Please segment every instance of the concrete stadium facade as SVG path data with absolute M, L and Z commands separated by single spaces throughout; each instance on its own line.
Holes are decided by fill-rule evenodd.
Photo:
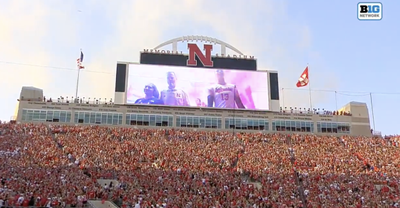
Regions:
M 22 87 L 17 114 L 15 120 L 22 123 L 29 122 L 37 122 L 59 124 L 78 125 L 103 125 L 121 127 L 144 128 L 171 128 L 226 131 L 239 132 L 255 131 L 269 133 L 277 132 L 286 133 L 309 133 L 321 135 L 338 135 L 371 136 L 369 113 L 365 103 L 352 102 L 344 106 L 340 111 L 348 112 L 352 115 L 333 115 L 302 112 L 302 113 L 242 110 L 200 108 L 139 105 L 118 105 L 110 103 L 68 102 L 60 99 L 44 102 L 43 94 L 43 90 L 31 87 Z

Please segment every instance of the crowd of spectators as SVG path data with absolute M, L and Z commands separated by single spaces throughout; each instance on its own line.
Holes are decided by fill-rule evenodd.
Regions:
M 308 108 L 309 109 L 305 108 L 289 107 L 281 107 L 280 110 L 281 113 L 292 114 L 311 114 L 326 115 L 330 115 L 347 116 L 351 116 L 353 115 L 349 112 L 343 111 L 331 111 L 323 109 L 317 108 L 312 108 L 314 109 Z
M 400 198 L 399 187 L 400 150 L 399 137 L 374 138 L 341 136 L 296 135 L 235 132 L 182 130 L 119 128 L 111 127 L 32 124 L 8 124 L 0 124 L 0 202 L 5 206 L 43 206 L 54 207 L 67 205 L 80 207 L 90 199 L 111 200 L 124 207 L 173 207 L 181 208 L 240 207 L 244 208 L 281 207 L 329 207 L 399 207 Z M 97 184 L 98 178 L 108 178 L 118 180 L 118 184 Z

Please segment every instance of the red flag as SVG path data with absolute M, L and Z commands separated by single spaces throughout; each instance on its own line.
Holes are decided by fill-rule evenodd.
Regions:
M 309 77 L 308 70 L 308 66 L 307 66 L 299 78 L 297 83 L 296 86 L 299 87 L 304 87 L 308 85 L 309 83 Z

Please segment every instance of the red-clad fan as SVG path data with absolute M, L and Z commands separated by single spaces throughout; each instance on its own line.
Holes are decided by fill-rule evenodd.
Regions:
M 22 203 L 23 208 L 24 207 L 28 207 L 29 205 L 29 199 L 27 198 L 25 198 Z

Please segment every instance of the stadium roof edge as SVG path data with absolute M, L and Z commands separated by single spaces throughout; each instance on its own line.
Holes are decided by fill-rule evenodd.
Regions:
M 263 72 L 275 73 L 279 73 L 278 70 L 272 69 L 257 69 L 257 71 L 261 72 L 265 71 Z M 142 64 L 138 62 L 124 61 L 117 61 L 117 64 Z M 241 70 L 239 69 L 231 69 L 234 70 Z M 186 67 L 184 66 L 177 66 L 180 67 Z M 154 65 L 152 64 L 147 64 L 150 65 Z M 171 66 L 169 65 L 164 65 L 167 66 Z
M 22 86 L 22 89 L 33 90 L 43 90 L 43 89 L 31 86 Z
M 278 71 L 277 70 L 263 69 L 259 70 L 259 69 L 256 71 L 261 71 L 262 72 L 263 71 L 271 73 L 278 73 Z
M 366 103 L 356 101 L 352 101 L 348 104 L 361 105 L 365 105 Z
M 117 61 L 117 64 L 141 64 L 139 62 L 135 62 L 125 61 Z

